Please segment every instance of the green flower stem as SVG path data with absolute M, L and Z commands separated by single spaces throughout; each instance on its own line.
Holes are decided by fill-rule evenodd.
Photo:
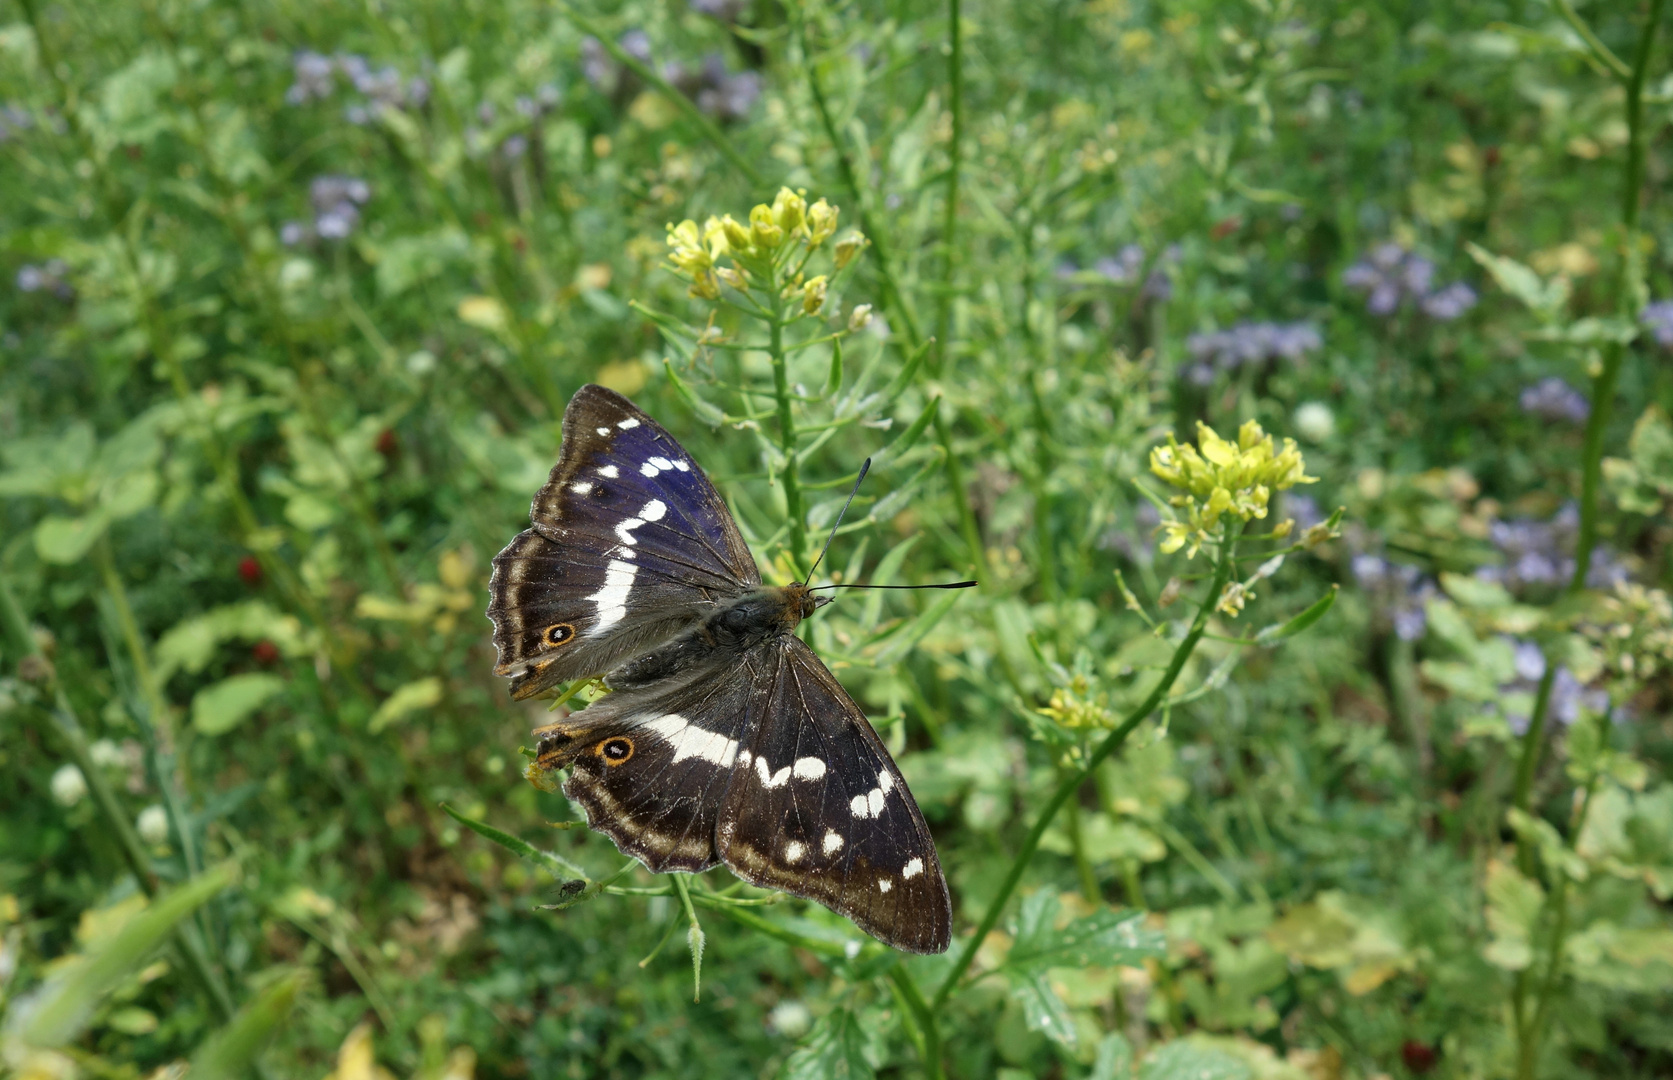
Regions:
M 773 371 L 776 408 L 780 437 L 780 449 L 785 461 L 779 476 L 784 489 L 789 530 L 789 550 L 793 570 L 799 574 L 807 547 L 806 538 L 806 519 L 799 479 L 799 456 L 797 452 L 797 435 L 792 407 L 793 397 L 789 384 L 783 334 L 785 324 L 783 305 L 778 296 L 780 287 L 776 274 L 770 280 L 771 316 L 768 321 L 770 334 L 769 351 Z
M 948 149 L 947 188 L 945 200 L 942 233 L 943 256 L 937 322 L 937 345 L 932 362 L 932 374 L 939 378 L 944 373 L 951 348 L 952 316 L 954 294 L 953 279 L 956 268 L 957 219 L 963 126 L 962 36 L 961 30 L 960 0 L 948 0 L 948 30 L 949 46 L 947 76 L 951 117 L 951 133 Z
M 111 838 L 142 891 L 149 897 L 160 892 L 160 883 L 144 845 L 104 772 L 94 763 L 83 724 L 70 697 L 55 676 L 50 678 L 51 706 L 39 710 L 48 718 L 52 731 L 67 757 L 80 770 Z M 223 1020 L 230 1020 L 236 1012 L 235 1002 L 211 960 L 193 922 L 184 920 L 172 930 L 173 940 L 187 968 Z M 10 656 L 33 658 L 38 664 L 48 663 L 8 582 L 0 576 L 0 638 Z
M 1666 0 L 1649 0 L 1647 16 L 1641 31 L 1630 70 L 1623 70 L 1617 58 L 1586 32 L 1581 34 L 1596 56 L 1623 83 L 1629 140 L 1622 187 L 1620 256 L 1614 284 L 1617 314 L 1632 318 L 1643 294 L 1642 254 L 1639 245 L 1640 202 L 1645 173 L 1644 88 Z M 1612 417 L 1614 399 L 1627 350 L 1624 342 L 1614 341 L 1605 346 L 1600 367 L 1591 384 L 1591 410 L 1584 433 L 1579 529 L 1573 574 L 1565 591 L 1571 596 L 1583 591 L 1596 545 L 1603 441 Z M 1518 1080 L 1532 1080 L 1548 1011 L 1557 990 L 1563 944 L 1567 931 L 1567 880 L 1560 876 L 1544 906 L 1550 911 L 1553 928 L 1548 970 L 1538 989 L 1531 1019 L 1526 1009 L 1533 976 L 1526 970 L 1517 973 L 1512 996 L 1512 1013 L 1518 1047 Z M 1531 804 L 1532 785 L 1543 753 L 1556 658 L 1548 655 L 1527 731 L 1521 743 L 1512 805 L 1525 812 Z M 1519 836 L 1517 846 L 1518 864 L 1525 875 L 1534 872 L 1534 842 Z M 1559 8 L 1579 32 L 1585 25 L 1564 2 Z M 1579 822 L 1571 831 L 1571 845 L 1579 833 Z
M 905 333 L 909 354 L 922 347 L 922 335 L 914 313 L 896 277 L 887 233 L 869 213 L 857 173 L 838 133 L 809 46 L 804 11 L 791 4 L 811 95 L 837 161 L 838 169 L 853 205 L 862 231 L 870 241 L 885 309 Z M 986 552 L 969 498 L 959 456 L 954 449 L 951 428 L 940 409 L 933 418 L 937 440 L 943 451 L 948 484 L 971 565 L 979 573 L 986 573 Z M 948 204 L 956 205 L 956 192 Z
M 627 68 L 666 99 L 756 188 L 768 187 L 768 179 L 731 142 L 717 125 L 651 67 L 630 54 L 619 45 L 614 36 L 607 33 L 596 23 L 563 0 L 555 0 L 553 6 L 561 16 L 583 33 L 594 38 L 613 59 Z
M 891 968 L 888 976 L 894 989 L 918 1027 L 922 1042 L 920 1048 L 921 1060 L 927 1080 L 941 1080 L 943 1073 L 941 1059 L 941 1043 L 935 1014 L 905 966 L 898 963 Z
M 150 729 L 150 748 L 153 769 L 188 875 L 195 878 L 201 871 L 196 844 L 181 798 L 176 733 L 170 706 L 164 697 L 120 574 L 117 570 L 107 534 L 95 541 L 93 549 L 94 560 L 102 578 L 148 714 L 146 726 Z
M 1120 748 L 1133 730 L 1156 710 L 1173 685 L 1206 630 L 1210 616 L 1231 575 L 1237 543 L 1242 530 L 1242 522 L 1233 518 L 1224 525 L 1212 578 L 1185 637 L 1176 648 L 1160 680 L 1145 699 L 1095 749 L 1082 767 L 1061 782 L 1026 836 L 1000 888 L 931 1002 L 937 1011 L 953 993 L 988 933 L 994 928 L 1056 813 L 1067 803 L 1104 762 Z
M 1073 858 L 1084 899 L 1093 904 L 1101 902 L 1101 892 L 1094 868 L 1086 852 L 1083 837 L 1081 808 L 1078 799 L 1070 799 L 1067 804 L 1065 820 Z

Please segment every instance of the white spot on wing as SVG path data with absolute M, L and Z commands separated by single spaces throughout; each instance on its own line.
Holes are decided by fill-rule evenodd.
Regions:
M 593 487 L 593 483 L 586 481 L 582 481 L 571 484 L 571 491 L 580 495 L 586 495 L 590 493 Z
M 786 845 L 784 855 L 786 862 L 794 864 L 802 858 L 806 851 L 805 847 L 802 843 L 795 841 L 791 841 Z
M 598 427 L 596 430 L 597 434 L 601 436 L 607 436 L 611 433 L 609 427 Z
M 756 757 L 755 762 L 756 770 L 763 787 L 770 789 L 782 786 L 789 781 L 792 770 L 792 766 L 785 766 L 773 774 L 770 770 L 770 766 L 764 757 Z
M 599 590 L 586 598 L 595 602 L 598 611 L 596 624 L 589 630 L 589 635 L 599 634 L 626 616 L 626 602 L 631 591 L 638 567 L 630 562 L 613 559 L 607 565 L 604 583 Z
M 678 714 L 666 714 L 642 726 L 662 737 L 673 746 L 672 762 L 676 763 L 689 758 L 696 757 L 723 768 L 731 768 L 738 754 L 738 742 L 721 733 L 709 731 L 692 724 Z
M 904 880 L 908 880 L 922 873 L 924 869 L 924 865 L 921 858 L 913 857 L 904 867 L 901 875 Z
M 868 801 L 866 795 L 857 795 L 850 801 L 851 813 L 856 817 L 869 817 L 869 812 Z
M 802 757 L 795 760 L 793 767 L 793 776 L 799 780 L 818 780 L 826 774 L 826 764 L 822 759 L 811 757 Z
M 638 514 L 644 521 L 652 522 L 660 521 L 666 514 L 668 506 L 660 500 L 653 499 L 644 506 Z
M 686 461 L 678 459 L 675 459 L 672 463 L 677 470 L 683 472 L 690 472 L 690 467 Z
M 607 465 L 598 468 L 598 474 L 609 479 L 616 479 L 619 475 L 619 471 L 616 465 Z
M 844 845 L 844 838 L 833 830 L 827 830 L 822 842 L 822 849 L 825 855 L 829 856 L 840 850 Z
M 883 771 L 878 778 L 878 789 L 885 795 L 893 789 L 894 785 L 892 774 Z
M 639 421 L 635 418 L 630 418 L 620 421 L 616 426 L 622 430 L 630 430 L 639 426 Z
M 636 539 L 632 536 L 632 531 L 646 524 L 645 519 L 634 517 L 620 522 L 615 528 L 615 533 L 623 544 L 631 546 L 637 543 Z
M 892 779 L 886 771 L 879 777 L 879 785 L 863 795 L 857 795 L 850 801 L 851 811 L 855 817 L 870 818 L 880 817 L 886 804 L 886 793 L 893 785 Z
M 640 467 L 641 474 L 649 478 L 653 478 L 660 474 L 660 470 L 653 462 L 647 462 Z
M 868 795 L 868 802 L 871 817 L 876 818 L 881 816 L 885 803 L 885 795 L 881 789 L 873 789 Z
M 880 879 L 878 885 L 880 892 L 886 894 L 893 888 L 891 880 L 885 877 Z
M 669 459 L 659 456 L 655 456 L 649 459 L 648 464 L 655 466 L 658 470 L 665 471 L 672 469 L 674 465 Z

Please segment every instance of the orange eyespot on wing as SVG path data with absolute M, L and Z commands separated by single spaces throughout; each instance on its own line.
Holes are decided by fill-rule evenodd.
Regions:
M 572 642 L 577 636 L 573 625 L 566 623 L 558 623 L 547 627 L 543 633 L 542 638 L 545 644 L 551 647 L 558 647 Z
M 632 740 L 624 736 L 614 736 L 601 741 L 594 750 L 607 766 L 614 767 L 625 763 L 633 757 L 634 747 Z

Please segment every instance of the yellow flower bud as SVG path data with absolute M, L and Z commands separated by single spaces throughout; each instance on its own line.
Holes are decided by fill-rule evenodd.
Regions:
M 752 242 L 750 231 L 728 214 L 723 217 L 720 222 L 723 235 L 731 251 L 746 252 L 750 249 Z
M 1234 617 L 1241 613 L 1247 600 L 1254 596 L 1250 593 L 1241 582 L 1229 582 L 1225 587 L 1216 605 L 1217 610 L 1229 616 Z
M 839 209 L 828 204 L 823 198 L 807 209 L 807 221 L 809 232 L 808 246 L 816 248 L 832 236 L 836 230 L 839 213 Z
M 714 272 L 706 270 L 695 276 L 688 292 L 691 297 L 713 300 L 718 299 L 721 295 L 718 281 Z
M 783 241 L 785 231 L 773 221 L 772 209 L 764 204 L 758 204 L 751 212 L 750 217 L 751 225 L 750 234 L 753 247 L 759 252 L 767 253 L 777 249 Z
M 714 272 L 721 283 L 738 291 L 747 291 L 747 280 L 744 274 L 734 268 L 717 268 Z
M 713 265 L 713 259 L 704 246 L 702 237 L 695 222 L 689 219 L 676 226 L 668 226 L 667 243 L 671 249 L 670 260 L 679 269 L 689 274 L 698 274 Z
M 712 260 L 717 260 L 728 252 L 729 244 L 727 235 L 719 218 L 712 215 L 705 221 L 702 232 L 702 240 Z
M 834 260 L 836 268 L 840 270 L 846 267 L 870 242 L 857 230 L 851 230 L 845 236 L 836 243 L 834 250 Z
M 803 310 L 809 314 L 816 314 L 821 310 L 826 299 L 828 280 L 825 275 L 818 275 L 808 280 L 802 287 L 802 296 Z
M 863 304 L 853 307 L 848 322 L 848 329 L 852 332 L 857 332 L 866 328 L 872 320 L 872 306 L 868 304 Z
M 796 235 L 806 219 L 807 203 L 801 195 L 787 187 L 782 187 L 775 199 L 772 209 L 772 221 L 781 228 L 786 235 Z

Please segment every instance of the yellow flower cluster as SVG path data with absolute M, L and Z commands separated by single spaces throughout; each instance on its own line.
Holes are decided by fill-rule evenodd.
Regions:
M 1102 695 L 1093 692 L 1089 681 L 1084 675 L 1076 675 L 1067 687 L 1060 687 L 1054 690 L 1049 705 L 1036 710 L 1065 727 L 1074 729 L 1110 727 L 1113 723 L 1113 717 Z
M 1245 521 L 1266 516 L 1271 493 L 1318 479 L 1305 475 L 1303 458 L 1292 439 L 1284 438 L 1281 450 L 1254 420 L 1242 424 L 1235 443 L 1220 437 L 1213 429 L 1199 422 L 1197 446 L 1179 445 L 1171 435 L 1167 445 L 1153 449 L 1150 461 L 1152 473 L 1183 493 L 1172 497 L 1169 504 L 1183 511 L 1183 519 L 1164 523 L 1160 550 L 1167 554 L 1188 546 L 1187 557 L 1192 557 L 1220 526 L 1221 518 L 1229 513 Z
M 804 281 L 801 269 L 809 256 L 832 238 L 837 228 L 839 209 L 821 199 L 809 206 L 803 194 L 785 187 L 780 190 L 772 204 L 758 204 L 749 212 L 747 225 L 728 215 L 710 217 L 700 226 L 692 218 L 667 227 L 670 259 L 677 271 L 691 280 L 691 296 L 718 300 L 723 284 L 741 292 L 773 280 L 777 271 L 784 271 L 783 298 L 800 297 L 803 312 L 815 314 L 824 306 L 828 277 L 820 275 Z M 857 230 L 852 230 L 834 245 L 833 262 L 840 271 L 869 243 Z M 791 266 L 791 254 L 800 251 L 802 257 Z M 724 257 L 731 265 L 720 265 Z

